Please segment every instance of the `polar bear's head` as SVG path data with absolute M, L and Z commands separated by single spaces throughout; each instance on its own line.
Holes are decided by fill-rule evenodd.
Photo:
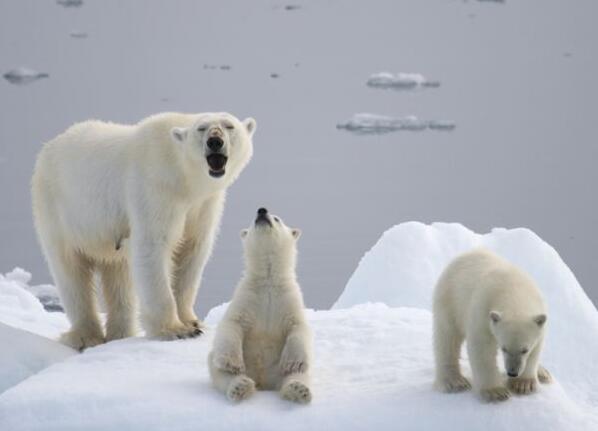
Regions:
M 546 314 L 542 314 L 510 317 L 507 313 L 502 313 L 498 311 L 491 311 L 489 316 L 491 332 L 494 336 L 498 346 L 502 353 L 505 369 L 509 377 L 519 377 L 525 368 L 530 354 L 542 338 L 547 318 Z
M 229 113 L 205 113 L 199 115 L 192 125 L 188 127 L 175 127 L 170 131 L 174 141 L 184 146 L 189 158 L 199 163 L 209 177 L 217 179 L 222 178 L 228 178 L 234 180 L 239 174 L 251 158 L 253 150 L 252 143 L 252 137 L 256 127 L 256 122 L 252 117 L 241 121 Z
M 269 276 L 293 274 L 295 269 L 296 253 L 296 242 L 302 232 L 298 229 L 288 227 L 279 216 L 270 214 L 266 208 L 260 208 L 254 221 L 250 227 L 241 231 L 241 238 L 243 239 L 246 264 L 246 272 L 263 275 L 266 271 Z

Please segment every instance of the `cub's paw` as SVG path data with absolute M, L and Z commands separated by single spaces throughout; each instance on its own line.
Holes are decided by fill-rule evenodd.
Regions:
M 281 394 L 284 399 L 301 404 L 305 404 L 310 403 L 312 399 L 312 395 L 310 389 L 306 385 L 301 382 L 294 380 L 292 380 L 287 383 L 281 388 Z
M 308 367 L 307 361 L 299 359 L 295 360 L 287 360 L 280 363 L 281 375 L 286 376 L 292 374 L 304 373 L 307 371 Z
M 215 367 L 220 370 L 233 374 L 239 374 L 245 372 L 245 369 L 243 361 L 240 355 L 236 355 L 229 353 L 220 353 L 214 355 L 212 360 Z
M 445 377 L 439 380 L 435 384 L 435 386 L 439 391 L 447 393 L 456 393 L 466 391 L 471 389 L 471 385 L 470 380 L 459 374 L 448 377 Z
M 537 382 L 535 378 L 524 378 L 518 377 L 520 378 L 509 378 L 507 384 L 509 389 L 514 393 L 520 395 L 525 395 L 530 394 L 536 391 L 537 387 Z
M 540 365 L 538 368 L 537 376 L 540 383 L 544 384 L 548 384 L 552 382 L 552 377 L 549 371 L 544 367 Z
M 156 336 L 159 339 L 167 341 L 181 339 L 194 338 L 199 336 L 204 332 L 200 329 L 191 327 L 181 324 L 161 329 Z
M 508 400 L 510 397 L 510 393 L 508 387 L 497 387 L 493 388 L 483 389 L 480 392 L 480 397 L 486 402 L 500 402 Z
M 241 375 L 234 378 L 231 382 L 229 386 L 226 394 L 228 399 L 234 402 L 238 402 L 248 398 L 255 392 L 255 382 L 251 378 Z
M 76 330 L 72 330 L 62 334 L 60 338 L 60 342 L 77 350 L 81 352 L 87 348 L 93 347 L 97 345 L 102 344 L 106 342 L 104 336 L 100 333 L 87 333 L 82 331 Z

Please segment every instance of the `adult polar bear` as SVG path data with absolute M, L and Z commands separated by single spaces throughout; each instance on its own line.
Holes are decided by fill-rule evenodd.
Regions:
M 44 146 L 38 157 L 32 181 L 33 214 L 40 241 L 72 327 L 62 338 L 65 343 L 79 349 L 132 335 L 135 327 L 135 300 L 131 284 L 136 286 L 140 301 L 142 322 L 148 335 L 165 339 L 192 337 L 201 334 L 200 324 L 192 309 L 204 266 L 210 254 L 222 214 L 227 188 L 233 183 L 253 155 L 252 138 L 257 123 L 251 118 L 241 121 L 227 113 L 211 113 L 193 114 L 163 113 L 145 119 L 134 126 L 92 121 L 76 124 Z M 92 275 L 99 273 L 108 312 L 105 335 L 99 320 Z

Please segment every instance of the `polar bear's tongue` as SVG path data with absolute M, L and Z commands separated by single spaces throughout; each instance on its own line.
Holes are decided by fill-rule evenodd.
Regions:
M 227 162 L 227 157 L 221 154 L 215 153 L 216 154 L 211 154 L 207 156 L 207 161 L 211 171 L 218 172 L 222 172 Z

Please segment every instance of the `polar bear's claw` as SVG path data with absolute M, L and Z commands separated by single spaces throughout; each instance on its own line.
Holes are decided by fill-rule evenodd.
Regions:
M 508 400 L 510 397 L 510 393 L 508 387 L 496 387 L 494 388 L 484 389 L 480 391 L 480 395 L 483 400 L 487 402 L 500 402 Z
M 194 328 L 190 328 L 186 326 L 182 325 L 181 327 L 178 327 L 161 331 L 157 338 L 168 341 L 171 340 L 193 338 L 197 337 L 203 333 L 202 329 Z
M 510 378 L 508 381 L 508 386 L 511 391 L 519 395 L 525 395 L 530 394 L 536 391 L 537 387 L 537 382 L 535 378 Z
M 310 389 L 304 384 L 298 381 L 290 381 L 282 388 L 281 393 L 282 397 L 287 400 L 302 404 L 306 404 L 311 402 L 312 396 Z
M 237 358 L 230 354 L 221 354 L 214 357 L 213 362 L 216 368 L 229 373 L 234 374 L 239 374 L 244 372 L 245 368 L 243 362 L 241 358 Z
M 228 389 L 227 394 L 228 399 L 235 402 L 238 402 L 248 398 L 255 392 L 255 382 L 250 378 L 246 376 L 237 376 L 231 383 Z
M 281 371 L 284 376 L 292 374 L 303 373 L 307 370 L 307 363 L 303 361 L 300 360 L 296 361 L 287 361 L 281 365 Z

